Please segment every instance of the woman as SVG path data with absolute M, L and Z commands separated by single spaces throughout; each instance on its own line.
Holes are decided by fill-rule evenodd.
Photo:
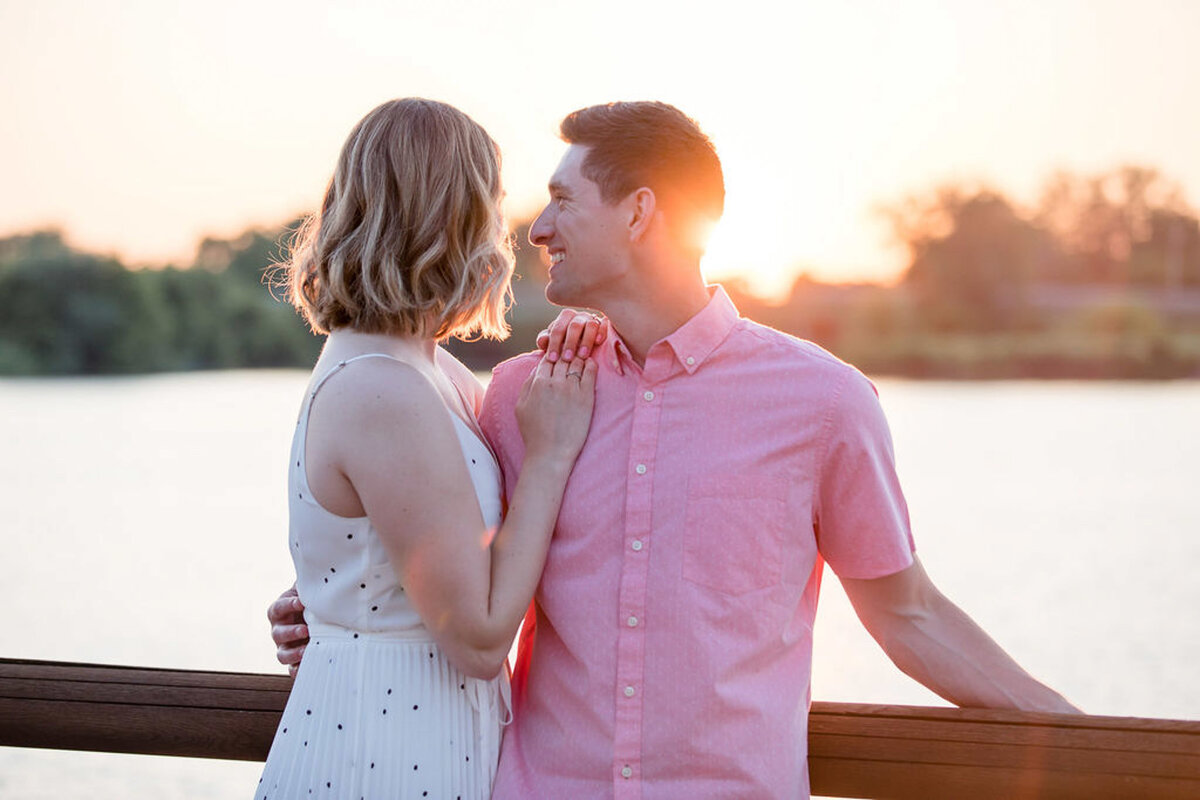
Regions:
M 502 524 L 499 469 L 474 420 L 480 389 L 469 372 L 436 344 L 447 336 L 502 336 L 513 260 L 500 207 L 499 154 L 484 129 L 450 105 L 406 98 L 382 104 L 358 123 L 345 144 L 319 214 L 302 231 L 288 267 L 292 299 L 316 331 L 329 334 L 300 412 L 289 465 L 290 545 L 310 639 L 255 797 L 388 797 L 487 798 L 490 792 L 507 705 L 506 653 L 536 587 L 565 484 L 590 422 L 596 366 L 590 359 L 544 360 L 526 385 L 516 413 L 527 448 L 522 474 Z

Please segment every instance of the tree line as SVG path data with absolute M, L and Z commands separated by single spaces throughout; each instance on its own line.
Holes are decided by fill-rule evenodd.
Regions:
M 880 208 L 896 242 L 907 251 L 907 267 L 897 285 L 827 285 L 801 275 L 782 303 L 765 303 L 744 292 L 737 299 L 743 314 L 819 343 L 869 372 L 924 377 L 969 378 L 1050 377 L 1109 378 L 1200 377 L 1200 224 L 1179 186 L 1152 168 L 1125 166 L 1097 174 L 1056 173 L 1047 180 L 1037 202 L 1025 208 L 988 185 L 961 183 L 937 187 Z
M 1037 203 L 1026 209 L 988 185 L 959 184 L 939 187 L 881 208 L 894 236 L 908 253 L 908 267 L 896 286 L 822 284 L 801 274 L 784 300 L 772 302 L 755 296 L 736 280 L 726 284 L 744 315 L 812 340 L 872 372 L 947 377 L 1077 376 L 1086 377 L 1174 377 L 1200 374 L 1200 223 L 1176 185 L 1152 169 L 1130 166 L 1095 175 L 1057 174 L 1049 179 Z M 58 230 L 37 231 L 0 239 L 0 375 L 94 375 L 186 370 L 311 366 L 322 342 L 269 284 L 296 220 L 272 230 L 251 229 L 231 239 L 207 238 L 200 243 L 191 266 L 130 270 L 117 259 L 73 248 Z M 526 243 L 528 221 L 518 224 L 513 335 L 507 342 L 450 343 L 476 370 L 527 349 L 555 311 L 543 297 L 547 269 L 538 251 Z
M 49 230 L 0 239 L 0 374 L 19 375 L 115 374 L 206 369 L 294 366 L 313 362 L 320 346 L 288 306 L 277 301 L 262 280 L 278 253 L 280 231 L 250 230 L 232 240 L 207 239 L 199 246 L 195 263 L 187 268 L 129 269 L 114 258 L 71 248 L 59 231 Z

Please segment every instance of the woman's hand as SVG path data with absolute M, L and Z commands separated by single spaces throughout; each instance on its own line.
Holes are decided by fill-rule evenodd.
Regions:
M 598 361 L 577 356 L 570 360 L 563 358 L 552 362 L 547 352 L 524 383 L 516 408 L 518 426 L 526 447 L 526 459 L 543 457 L 557 460 L 569 469 L 581 449 L 590 426 Z
M 546 329 L 540 332 L 537 338 L 537 346 L 552 364 L 560 360 L 571 361 L 574 357 L 587 358 L 608 337 L 609 325 L 607 320 L 596 315 L 564 308 L 551 325 Z

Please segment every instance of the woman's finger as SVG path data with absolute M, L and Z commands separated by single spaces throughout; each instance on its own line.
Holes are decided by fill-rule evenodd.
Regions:
M 596 338 L 599 327 L 599 320 L 593 315 L 589 314 L 583 318 L 583 325 L 576 353 L 579 357 L 586 358 L 592 353 L 596 344 Z
M 531 375 L 530 380 L 536 377 L 544 380 L 551 377 L 557 362 L 550 357 L 550 353 L 548 350 L 539 361 L 537 366 Z
M 567 325 L 561 358 L 568 361 L 572 360 L 582 345 L 582 340 L 590 315 L 576 313 Z
M 582 369 L 583 373 L 580 382 L 584 392 L 593 393 L 595 389 L 595 384 L 598 371 L 598 359 L 591 358 L 584 361 Z
M 569 323 L 574 318 L 575 312 L 570 309 L 563 309 L 551 325 L 549 329 L 549 338 L 545 355 L 552 362 L 556 362 L 562 354 L 564 340 Z
M 549 377 L 555 380 L 562 380 L 570 368 L 570 362 L 564 358 L 561 358 L 552 364 L 552 368 L 548 374 Z
M 577 356 L 570 361 L 561 360 L 558 364 L 566 366 L 562 373 L 564 379 L 571 381 L 581 381 L 585 372 L 585 366 L 589 361 L 582 357 Z
M 522 404 L 526 402 L 533 389 L 533 386 L 536 380 L 544 380 L 550 376 L 553 362 L 549 361 L 547 356 L 544 353 L 536 365 L 529 373 L 526 377 L 521 387 L 518 402 Z
M 593 346 L 597 347 L 602 344 L 608 337 L 610 326 L 608 319 L 604 317 L 596 317 L 598 324 L 598 328 L 595 341 Z

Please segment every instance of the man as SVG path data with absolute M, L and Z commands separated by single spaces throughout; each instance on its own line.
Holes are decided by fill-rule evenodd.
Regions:
M 864 625 L 901 669 L 948 700 L 961 705 L 1076 712 L 1066 700 L 1028 675 L 967 616 L 937 591 L 915 557 L 906 507 L 896 477 L 889 433 L 872 386 L 860 373 L 813 345 L 739 318 L 723 289 L 704 285 L 699 268 L 702 231 L 722 214 L 724 191 L 720 164 L 712 145 L 693 121 L 665 103 L 621 103 L 582 109 L 565 118 L 560 132 L 570 145 L 550 183 L 550 202 L 532 226 L 530 239 L 551 255 L 547 298 L 558 304 L 596 308 L 609 316 L 613 333 L 592 356 L 600 360 L 592 427 L 569 483 L 540 586 L 522 634 L 514 679 L 514 721 L 506 733 L 494 798 L 807 797 L 807 735 L 812 627 L 824 561 L 834 567 Z M 536 357 L 524 356 L 497 366 L 479 418 L 511 487 L 521 466 L 522 446 L 512 407 Z

